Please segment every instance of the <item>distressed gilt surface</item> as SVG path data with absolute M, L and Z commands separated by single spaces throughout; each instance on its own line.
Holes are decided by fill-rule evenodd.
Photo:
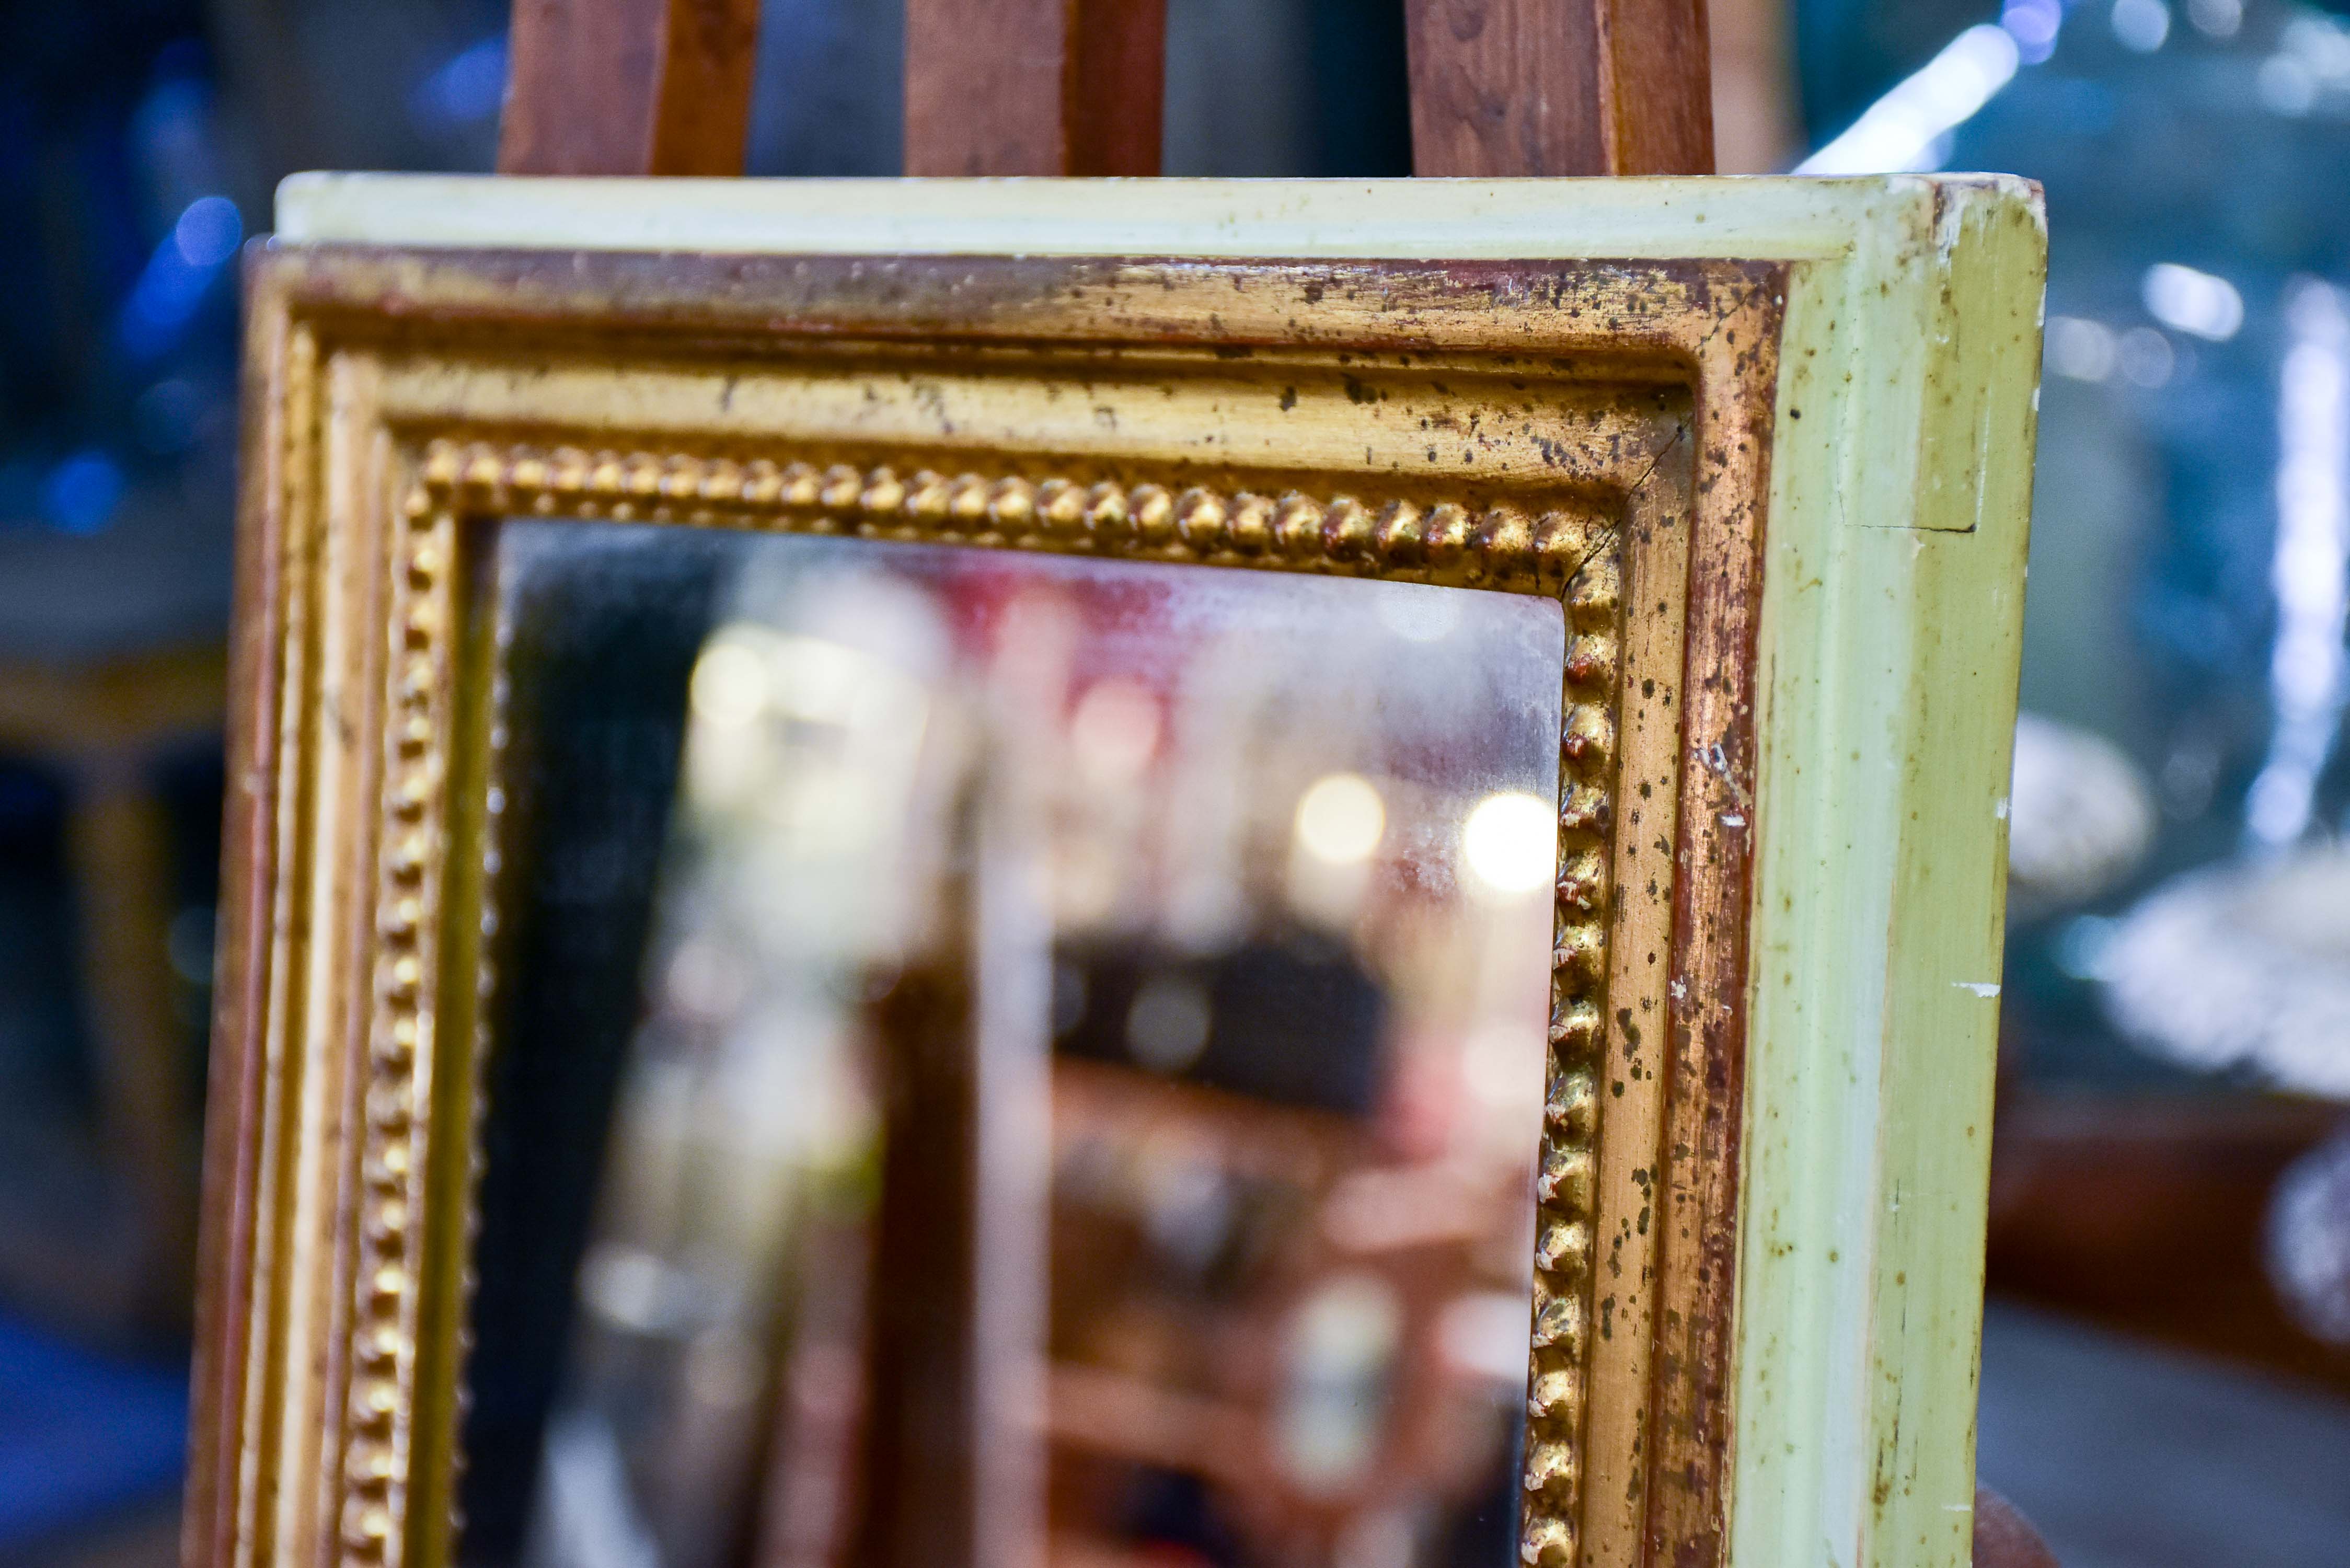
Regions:
M 499 682 L 471 605 L 494 518 L 523 514 L 831 533 L 1421 580 L 1561 597 L 1569 616 L 1550 1099 L 1540 1178 L 1524 1546 L 1540 1563 L 1719 1557 L 1743 943 L 1755 562 L 1783 269 L 1760 264 L 1460 265 L 564 258 L 322 248 L 257 254 L 252 275 L 246 483 L 231 912 L 210 1155 L 210 1289 L 191 1543 L 200 1563 L 444 1562 L 458 1396 L 475 1074 L 487 756 Z
M 1282 256 L 1294 291 L 1092 293 L 1130 349 L 1139 341 L 1534 355 L 1538 315 L 1517 319 L 1461 305 L 1538 305 L 1529 281 L 1617 276 L 1623 309 L 1570 289 L 1567 338 L 1612 344 L 1601 377 L 1689 387 L 1693 447 L 1631 493 L 1622 529 L 1626 607 L 1610 1023 L 1672 1007 L 1662 1043 L 1644 1028 L 1627 1106 L 1603 1084 L 1596 1202 L 1609 1246 L 1597 1256 L 1610 1293 L 1637 1274 L 1637 1247 L 1652 1248 L 1649 1337 L 1625 1334 L 1604 1293 L 1586 1410 L 1583 1555 L 1588 1561 L 1961 1568 L 1967 1560 L 2009 742 L 2019 646 L 2045 231 L 2037 191 L 2007 177 L 1381 182 L 562 181 L 300 175 L 280 189 L 280 236 L 302 244 L 515 248 L 509 276 L 580 249 L 693 252 L 713 285 L 692 308 L 662 304 L 661 263 L 634 263 L 635 299 L 784 327 L 807 318 L 777 279 L 799 261 L 872 255 L 1031 258 L 899 291 L 893 329 L 1083 340 L 1036 258 Z M 238 1448 L 279 1386 L 244 1376 L 244 1344 L 271 1355 L 286 1336 L 276 1320 L 247 1335 L 240 1294 L 286 1265 L 249 1245 L 296 1084 L 265 1075 L 260 1022 L 301 994 L 266 958 L 230 959 L 216 1060 L 207 1373 L 192 1533 L 219 1538 L 276 1475 Z M 299 935 L 287 820 L 319 770 L 285 761 L 304 732 L 279 699 L 323 667 L 303 638 L 325 633 L 302 600 L 244 623 L 247 806 L 231 816 L 230 877 L 255 929 Z M 1723 327 L 1691 339 L 1675 317 L 1706 282 L 1777 269 L 1775 389 L 1766 360 Z M 299 327 L 257 315 L 256 364 L 307 389 Z M 249 548 L 248 605 L 277 607 L 286 560 Z M 1630 1231 L 1620 1256 L 1610 1215 L 1657 1191 L 1670 1223 Z M 1651 1114 L 1669 1118 L 1660 1166 L 1621 1136 Z M 1667 470 L 1687 461 L 1695 526 L 1673 526 Z M 1301 281 L 1356 280 L 1329 309 Z M 502 287 L 476 280 L 471 307 L 494 317 Z M 1290 425 L 1267 401 L 1246 437 Z M 1651 867 L 1670 857 L 1671 892 L 1650 891 Z M 275 425 L 255 432 L 297 443 L 315 433 Z M 1751 690 L 1752 750 L 1735 728 Z

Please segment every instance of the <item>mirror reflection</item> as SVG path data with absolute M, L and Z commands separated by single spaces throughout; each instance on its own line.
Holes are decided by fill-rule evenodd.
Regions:
M 495 535 L 492 1004 L 462 1494 L 463 1563 L 549 1568 L 957 1563 L 1451 1565 L 1513 1562 L 1549 964 L 1563 621 L 1549 600 L 1410 585 L 833 539 L 517 520 Z

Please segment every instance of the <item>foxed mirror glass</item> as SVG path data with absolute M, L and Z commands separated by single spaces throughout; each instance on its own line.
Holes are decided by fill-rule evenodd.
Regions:
M 1549 978 L 1565 619 L 1555 601 L 1430 586 L 1295 577 L 892 544 L 521 520 L 496 530 L 496 913 L 463 1560 L 538 1565 L 981 1561 L 973 1532 L 1036 1536 L 1052 1562 L 1371 1563 L 1493 1568 L 1514 1558 Z

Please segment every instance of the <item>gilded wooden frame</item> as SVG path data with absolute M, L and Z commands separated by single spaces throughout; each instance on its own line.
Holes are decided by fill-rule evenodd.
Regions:
M 1544 1202 L 1590 1205 L 1599 1246 L 1549 1224 L 1528 1544 L 1536 1561 L 1775 1563 L 1828 1552 L 1870 1568 L 1959 1568 L 1966 1555 L 2001 879 L 2044 237 L 2036 192 L 2010 179 L 1332 182 L 644 182 L 302 176 L 280 192 L 281 250 L 254 268 L 236 730 L 189 1532 L 192 1563 L 441 1560 L 463 1266 L 474 908 L 496 691 L 484 648 L 452 649 L 483 518 L 524 501 L 564 514 L 969 536 L 1012 547 L 1156 551 L 1231 566 L 1391 574 L 1555 594 L 1619 586 L 1576 606 L 1560 922 L 1566 1011 Z M 369 1115 L 398 1129 L 409 1168 L 363 1155 Z M 1574 1021 L 1605 997 L 1590 1059 Z
M 797 530 L 1403 578 L 1561 597 L 1569 614 L 1550 1099 L 1542 1165 L 1525 1511 L 1529 1561 L 1632 1560 L 1644 1539 L 1718 1555 L 1742 1034 L 1754 603 L 1783 268 L 1757 263 L 1370 265 L 896 259 L 754 262 L 317 247 L 256 251 L 250 266 L 249 389 L 228 915 L 209 1165 L 209 1274 L 192 1546 L 212 1563 L 443 1562 L 460 1349 L 474 1070 L 490 680 L 485 649 L 463 647 L 480 522 L 515 514 Z

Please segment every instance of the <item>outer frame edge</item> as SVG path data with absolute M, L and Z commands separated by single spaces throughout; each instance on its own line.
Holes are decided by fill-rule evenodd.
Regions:
M 1812 1561 L 1849 1568 L 1964 1568 L 1970 1555 L 1974 1397 L 2004 881 L 2005 798 L 2018 667 L 2045 234 L 2037 189 L 2004 181 L 1938 183 L 1836 261 L 1798 265 L 1791 279 L 1761 638 L 1759 830 L 1754 895 L 1730 1563 L 1746 1568 Z M 1979 440 L 1960 442 L 1934 429 L 1936 399 L 1976 407 Z

